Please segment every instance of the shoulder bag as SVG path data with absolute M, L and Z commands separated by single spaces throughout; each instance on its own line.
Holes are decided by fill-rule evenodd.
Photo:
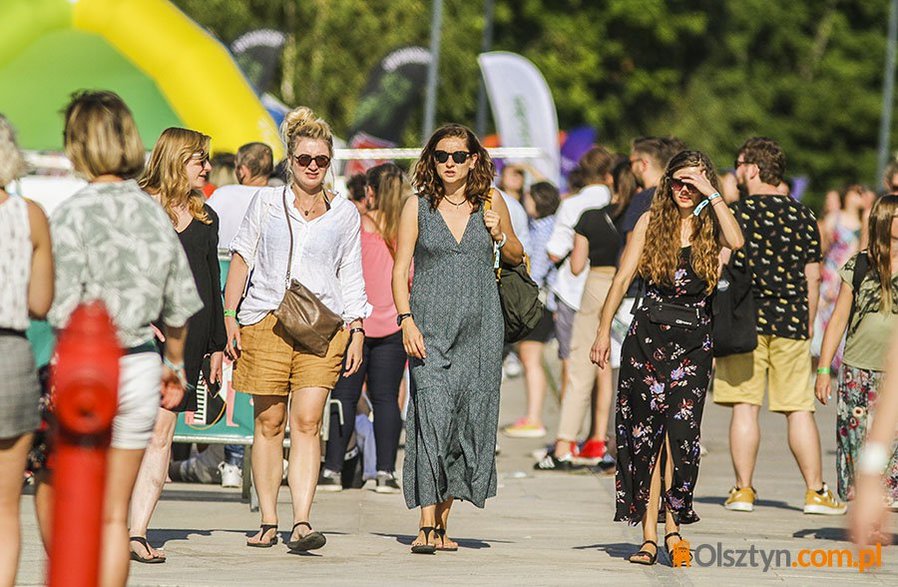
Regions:
M 294 244 L 292 225 L 288 211 L 285 187 L 283 194 L 283 206 L 290 237 L 290 245 L 285 284 L 286 290 L 280 305 L 273 313 L 288 335 L 300 346 L 317 356 L 322 357 L 326 355 L 332 338 L 343 325 L 343 320 L 319 300 L 316 295 L 298 281 L 291 278 L 292 260 Z
M 494 242 L 494 266 L 499 295 L 505 326 L 505 342 L 510 343 L 517 342 L 529 334 L 538 324 L 544 314 L 544 307 L 539 298 L 539 288 L 529 275 L 526 254 L 523 262 L 515 266 L 501 262 L 500 251 Z M 491 210 L 492 189 L 490 195 L 484 203 L 484 211 Z

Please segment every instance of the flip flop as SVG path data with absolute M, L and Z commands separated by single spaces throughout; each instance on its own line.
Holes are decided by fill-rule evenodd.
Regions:
M 143 546 L 150 555 L 149 557 L 144 557 L 132 550 L 130 552 L 130 559 L 133 561 L 148 564 L 159 564 L 167 562 L 165 556 L 157 556 L 152 554 L 152 551 L 145 537 L 139 536 L 130 536 L 129 541 L 137 542 L 137 543 Z
M 326 544 L 326 537 L 321 533 L 314 530 L 295 541 L 291 540 L 287 544 L 289 550 L 295 552 L 302 552 L 319 549 Z M 291 537 L 296 528 L 302 525 L 307 527 L 312 530 L 312 526 L 306 521 L 295 523 L 291 531 Z
M 264 538 L 265 534 L 270 530 L 274 528 L 275 532 L 271 539 L 267 541 L 251 542 L 247 541 L 245 546 L 257 548 L 270 548 L 277 544 L 278 540 L 277 531 L 277 524 L 261 524 L 260 528 L 261 532 L 261 538 Z
M 441 545 L 445 543 L 445 538 L 446 530 L 441 528 L 435 528 L 434 531 L 436 535 L 440 540 Z M 436 547 L 436 551 L 455 552 L 459 550 L 457 545 L 453 547 L 439 546 Z
M 437 530 L 433 527 L 422 527 L 418 530 L 424 533 L 424 537 L 425 543 L 411 546 L 411 552 L 415 554 L 435 554 L 437 549 L 434 545 L 430 543 L 430 535 Z

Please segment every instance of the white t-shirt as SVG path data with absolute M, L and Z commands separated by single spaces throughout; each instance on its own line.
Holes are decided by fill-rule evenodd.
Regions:
M 293 204 L 293 194 L 288 191 L 287 198 L 294 241 L 291 276 L 312 291 L 322 303 L 347 322 L 370 315 L 371 309 L 366 296 L 361 257 L 360 218 L 356 207 L 343 196 L 335 195 L 330 202 L 331 210 L 312 220 L 306 220 Z M 290 234 L 286 222 L 283 201 L 284 187 L 259 188 L 230 247 L 232 253 L 239 253 L 252 269 L 252 276 L 246 296 L 241 304 L 238 318 L 242 326 L 257 323 L 280 305 L 286 289 L 286 272 L 290 249 Z
M 556 213 L 556 220 L 552 234 L 546 246 L 547 253 L 560 258 L 567 256 L 573 248 L 575 236 L 574 227 L 585 210 L 602 208 L 611 202 L 611 192 L 604 184 L 595 184 L 584 187 L 579 193 L 562 200 Z M 569 257 L 564 262 L 558 271 L 553 291 L 565 304 L 578 311 L 589 271 L 582 272 L 578 277 L 571 272 Z
M 254 195 L 262 188 L 258 186 L 235 185 L 222 186 L 216 189 L 206 203 L 219 215 L 219 247 L 226 250 L 236 235 Z
M 502 195 L 509 211 L 512 227 L 515 233 L 522 245 L 525 251 L 529 250 L 529 229 L 528 216 L 525 209 L 518 201 L 501 190 L 498 190 Z

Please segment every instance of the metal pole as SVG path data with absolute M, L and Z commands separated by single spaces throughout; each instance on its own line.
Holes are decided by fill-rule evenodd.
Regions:
M 883 84 L 883 97 L 877 166 L 877 176 L 875 180 L 877 184 L 881 181 L 889 156 L 890 135 L 894 97 L 896 58 L 896 48 L 898 48 L 898 0 L 892 0 L 890 8 L 888 26 L 888 36 Z
M 440 55 L 442 14 L 443 10 L 443 0 L 434 0 L 431 30 L 431 44 L 430 49 L 431 61 L 428 73 L 423 135 L 423 144 L 427 141 L 433 131 L 435 126 L 437 89 L 438 81 L 438 70 Z
M 481 74 L 478 95 L 478 103 L 476 123 L 476 132 L 479 137 L 485 137 L 487 121 L 487 99 L 485 83 Z M 491 50 L 493 33 L 494 15 L 494 0 L 486 0 L 485 3 L 484 15 L 485 23 L 482 42 L 481 52 L 485 53 Z

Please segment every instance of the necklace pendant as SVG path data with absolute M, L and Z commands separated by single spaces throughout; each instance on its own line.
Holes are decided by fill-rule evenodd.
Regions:
M 308 216 L 310 212 L 310 210 L 306 211 L 304 211 L 305 216 Z

